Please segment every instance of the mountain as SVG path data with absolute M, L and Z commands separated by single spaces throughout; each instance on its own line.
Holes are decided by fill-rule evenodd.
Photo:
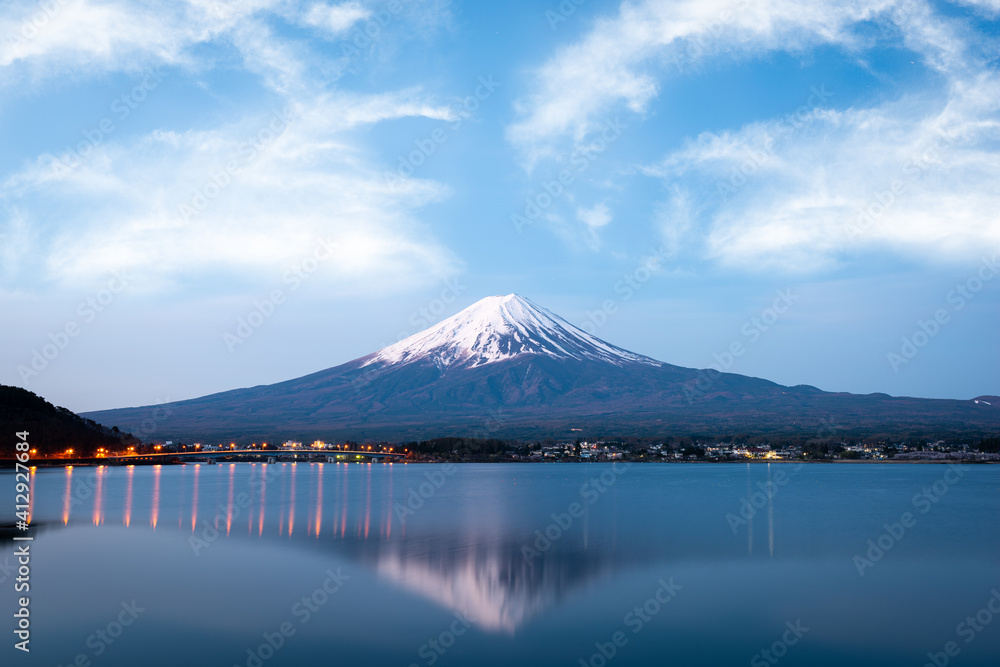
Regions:
M 487 297 L 427 330 L 354 361 L 281 383 L 234 390 L 170 404 L 87 413 L 90 418 L 131 430 L 154 419 L 157 437 L 194 441 L 274 441 L 280 438 L 311 439 L 409 439 L 447 435 L 520 438 L 591 436 L 603 434 L 646 436 L 700 432 L 790 433 L 881 432 L 985 433 L 1000 430 L 1000 399 L 942 400 L 824 392 L 810 386 L 787 387 L 758 378 L 675 366 L 636 354 L 600 340 L 519 295 Z
M 117 450 L 139 441 L 129 434 L 106 428 L 91 420 L 83 418 L 65 408 L 55 406 L 30 391 L 12 386 L 0 385 L 0 430 L 11 438 L 15 432 L 29 431 L 28 441 L 32 448 L 43 454 L 62 452 L 72 447 L 78 455 L 90 455 L 100 447 Z M 13 445 L 8 450 L 13 455 Z
M 430 361 L 443 371 L 472 368 L 511 359 L 520 355 L 538 355 L 552 358 L 604 362 L 618 365 L 634 363 L 662 366 L 661 362 L 626 351 L 593 337 L 550 312 L 515 294 L 484 298 L 456 315 L 426 330 L 363 358 L 365 367 L 377 365 L 381 368 Z

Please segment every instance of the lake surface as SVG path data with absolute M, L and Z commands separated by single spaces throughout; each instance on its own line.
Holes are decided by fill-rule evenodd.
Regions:
M 168 666 L 375 665 L 567 665 L 880 665 L 949 664 L 969 667 L 1000 662 L 1000 466 L 735 464 L 512 464 L 508 465 L 236 464 L 38 470 L 33 482 L 31 588 L 32 636 L 30 657 L 15 650 L 7 620 L 3 664 Z M 14 542 L 0 542 L 0 611 L 9 620 L 14 610 Z M 0 483 L 13 501 L 13 474 L 2 473 Z

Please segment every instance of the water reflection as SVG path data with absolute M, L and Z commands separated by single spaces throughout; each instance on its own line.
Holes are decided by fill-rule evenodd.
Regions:
M 105 466 L 97 467 L 95 472 L 96 480 L 94 501 L 93 514 L 93 524 L 97 526 L 103 523 L 103 495 L 105 471 Z
M 231 539 L 273 540 L 276 536 L 304 549 L 324 549 L 355 560 L 388 581 L 447 608 L 467 614 L 481 629 L 510 633 L 571 590 L 600 575 L 620 559 L 613 542 L 604 543 L 587 538 L 583 522 L 575 534 L 532 559 L 524 558 L 524 548 L 536 539 L 530 529 L 510 529 L 493 533 L 476 524 L 436 525 L 399 517 L 399 505 L 414 483 L 395 483 L 387 465 L 297 464 L 218 466 L 218 474 L 206 474 L 201 465 L 128 467 L 125 475 L 115 474 L 117 468 L 98 468 L 95 472 L 94 493 L 90 508 L 73 502 L 73 469 L 66 468 L 61 524 L 74 523 L 74 512 L 87 512 L 90 524 L 101 529 L 107 515 L 133 530 L 143 528 L 131 520 L 134 513 L 148 511 L 150 528 L 157 531 L 162 513 L 183 515 L 189 511 L 192 532 L 199 536 L 199 515 L 209 517 L 215 509 L 208 505 L 216 500 L 220 537 Z M 231 530 L 243 511 L 247 514 L 248 533 Z M 295 532 L 296 518 L 309 524 L 305 535 Z
M 754 519 L 755 512 L 750 511 L 748 520 L 748 555 L 753 556 Z M 752 508 L 752 497 L 751 474 L 751 464 L 746 464 L 747 472 L 747 499 L 748 507 Z
M 191 506 L 191 528 L 193 534 L 197 523 L 199 492 L 199 475 L 201 467 L 199 463 L 193 466 L 192 478 L 193 476 L 193 494 Z
M 69 521 L 71 509 L 73 470 L 73 466 L 67 466 L 65 469 L 65 477 L 66 481 L 65 486 L 63 508 L 63 524 L 67 525 Z
M 747 486 L 746 497 L 743 507 L 747 530 L 747 556 L 753 556 L 754 538 L 754 518 L 758 511 L 762 511 L 765 503 L 767 508 L 767 529 L 768 557 L 774 557 L 775 522 L 774 517 L 774 499 L 776 487 L 772 479 L 772 463 L 765 464 L 766 472 L 766 484 L 758 482 L 759 490 L 753 491 L 751 469 L 756 465 L 747 463 L 746 467 L 747 473 Z
M 772 471 L 770 462 L 767 465 L 767 494 L 768 512 L 768 534 L 769 556 L 773 557 L 774 553 L 774 526 L 773 503 L 773 495 L 774 497 L 771 475 Z
M 291 537 L 293 533 L 295 513 L 296 491 L 296 486 L 297 464 L 293 462 L 290 467 L 290 482 L 291 490 L 289 506 L 288 521 L 288 537 Z
M 263 536 L 263 531 L 265 511 L 266 502 L 267 476 L 268 464 L 262 464 L 262 469 L 263 473 L 259 482 L 260 495 L 259 512 L 259 520 L 258 537 Z
M 315 534 L 318 539 L 320 535 L 322 522 L 323 494 L 323 482 L 324 464 L 319 463 L 316 481 L 317 487 L 315 507 L 316 505 L 315 522 Z
M 512 633 L 540 612 L 557 603 L 569 593 L 610 570 L 621 557 L 611 549 L 552 550 L 539 560 L 532 562 L 524 558 L 522 551 L 525 541 L 512 536 L 470 542 L 467 538 L 444 533 L 383 542 L 361 554 L 361 560 L 370 565 L 382 576 L 453 611 L 460 611 L 485 631 Z
M 226 507 L 226 536 L 230 535 L 232 525 L 233 511 L 234 490 L 236 466 L 235 464 L 230 464 L 227 502 Z
M 448 497 L 429 496 L 422 502 L 437 509 L 406 510 L 416 488 L 425 488 L 428 466 L 305 463 L 128 467 L 126 475 L 113 474 L 118 468 L 97 469 L 91 506 L 72 500 L 74 470 L 66 468 L 61 524 L 85 519 L 98 529 L 120 512 L 121 524 L 133 530 L 145 528 L 130 519 L 148 512 L 150 529 L 157 530 L 160 516 L 177 516 L 186 541 L 214 528 L 223 540 L 282 541 L 293 548 L 324 551 L 354 560 L 393 584 L 445 608 L 464 613 L 486 632 L 513 633 L 546 609 L 616 569 L 637 567 L 667 557 L 678 557 L 706 551 L 706 544 L 691 545 L 685 536 L 706 529 L 681 506 L 667 505 L 674 518 L 668 528 L 643 523 L 646 504 L 664 502 L 660 497 L 621 500 L 613 487 L 553 540 L 539 540 L 557 513 L 564 516 L 570 500 L 581 500 L 576 485 L 545 502 L 515 491 L 523 487 L 470 477 L 450 482 L 440 492 Z M 717 558 L 733 558 L 743 548 L 752 557 L 754 544 L 754 511 L 747 517 L 747 544 L 728 530 L 724 515 L 740 501 L 742 481 L 736 468 L 730 503 L 718 512 L 718 531 L 708 549 Z M 765 467 L 747 468 L 746 503 L 760 507 Z M 768 557 L 775 556 L 775 494 L 766 492 Z M 771 468 L 766 468 L 767 489 L 772 488 Z M 243 519 L 248 525 L 245 535 L 238 527 Z M 191 532 L 186 531 L 185 515 L 190 517 Z
M 33 466 L 30 468 L 29 483 L 29 497 L 27 523 L 31 525 L 34 508 L 35 500 L 35 481 L 37 470 L 37 466 Z
M 160 498 L 160 483 L 162 468 L 160 465 L 156 465 L 153 472 L 154 482 L 152 497 L 150 522 L 154 532 L 157 526 L 159 512 Z
M 126 527 L 129 527 L 131 518 L 133 500 L 134 478 L 135 469 L 134 466 L 128 466 L 127 479 L 127 489 L 123 522 Z

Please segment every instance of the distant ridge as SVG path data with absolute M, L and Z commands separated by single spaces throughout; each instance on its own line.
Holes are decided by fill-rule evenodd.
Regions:
M 234 390 L 171 404 L 86 413 L 90 418 L 134 430 L 157 411 L 158 437 L 187 440 L 272 441 L 278 438 L 409 439 L 447 435 L 508 438 L 575 437 L 588 434 L 651 436 L 681 433 L 873 433 L 886 432 L 990 434 L 1000 430 L 1000 398 L 986 396 L 971 400 L 941 400 L 825 392 L 810 386 L 786 387 L 760 378 L 673 366 L 623 349 L 592 336 L 520 295 L 489 296 L 426 330 L 354 361 L 281 383 Z

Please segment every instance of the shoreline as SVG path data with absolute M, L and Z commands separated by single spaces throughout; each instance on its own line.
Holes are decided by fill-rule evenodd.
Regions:
M 662 465 L 695 464 L 700 465 L 736 465 L 748 464 L 759 465 L 784 464 L 835 465 L 839 464 L 862 465 L 906 464 L 931 465 L 953 464 L 958 463 L 973 465 L 991 465 L 1000 464 L 998 460 L 951 459 L 903 460 L 890 459 L 880 460 L 847 459 L 825 460 L 793 459 L 773 459 L 769 460 L 757 459 L 714 461 L 692 460 L 661 461 L 623 458 L 623 459 L 599 461 L 567 460 L 553 461 L 529 461 L 519 460 L 485 461 L 419 460 L 392 462 L 399 465 L 454 464 L 493 464 L 497 465 L 512 464 L 607 464 L 620 463 Z M 31 468 L 107 467 L 146 466 L 209 465 L 202 462 L 177 462 L 155 463 L 146 461 L 133 463 L 102 463 L 95 459 L 81 459 L 63 463 L 32 461 Z M 0 470 L 15 470 L 15 459 L 0 459 Z M 303 459 L 298 461 L 278 461 L 275 465 L 279 463 L 329 463 L 325 461 L 314 461 Z M 215 465 L 238 463 L 260 463 L 242 459 L 231 461 L 221 461 Z M 365 465 L 371 462 L 341 462 L 345 465 Z M 378 466 L 392 463 L 378 462 Z

